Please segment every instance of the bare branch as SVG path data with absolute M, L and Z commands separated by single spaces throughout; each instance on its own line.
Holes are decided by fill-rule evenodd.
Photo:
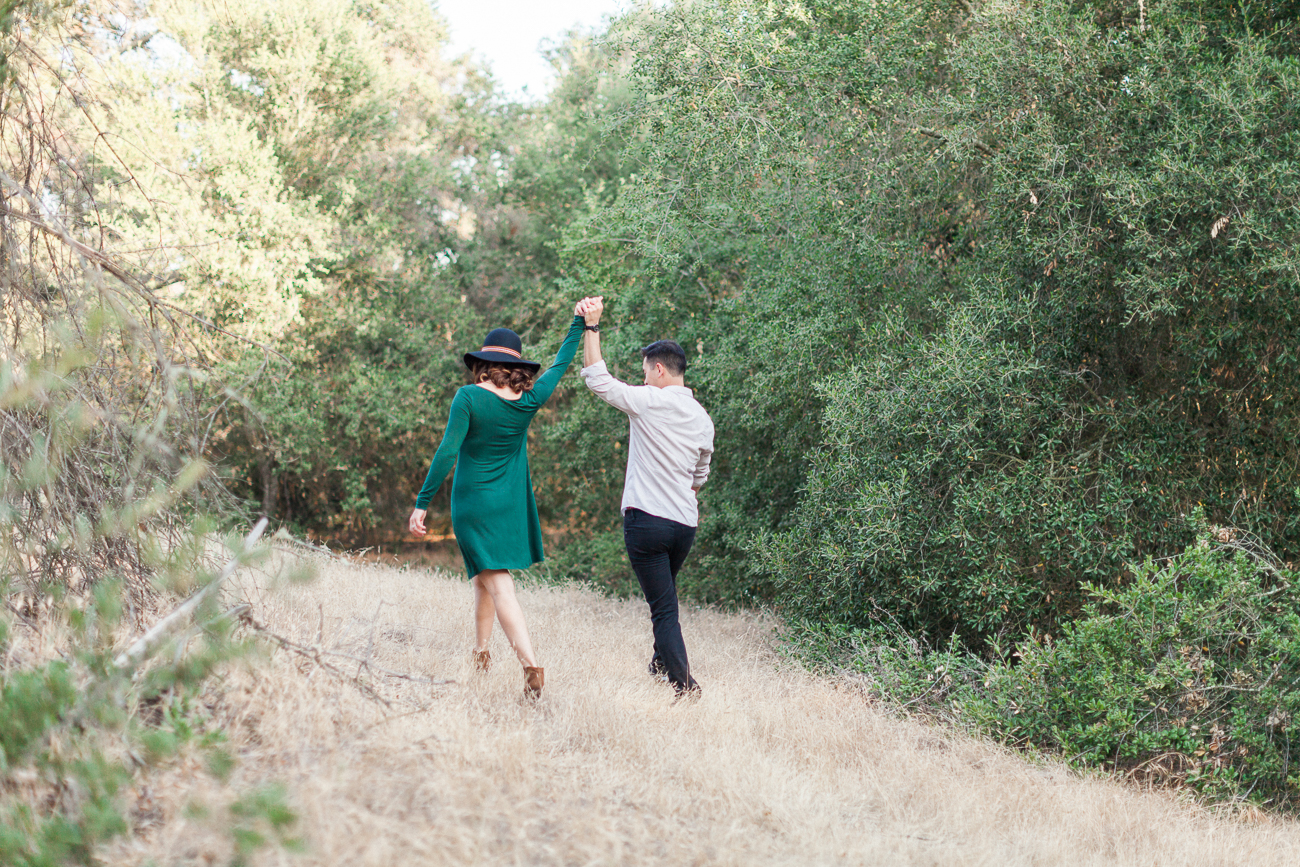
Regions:
M 114 660 L 114 665 L 123 669 L 135 667 L 150 655 L 166 637 L 170 633 L 186 620 L 203 601 L 217 591 L 224 582 L 236 572 L 242 559 L 252 551 L 268 524 L 268 518 L 262 517 L 245 539 L 240 553 L 230 559 L 216 579 L 194 594 L 171 613 L 163 618 Z
M 311 660 L 317 665 L 339 678 L 350 682 L 370 698 L 391 709 L 392 703 L 359 677 L 361 669 L 377 672 L 385 676 L 436 686 L 452 685 L 457 682 L 451 679 L 437 680 L 404 672 L 395 671 L 375 665 L 366 659 L 347 654 L 298 643 L 275 633 L 246 614 L 244 623 L 282 648 Z M 337 657 L 360 663 L 357 674 L 349 675 L 338 667 L 331 664 L 322 657 Z

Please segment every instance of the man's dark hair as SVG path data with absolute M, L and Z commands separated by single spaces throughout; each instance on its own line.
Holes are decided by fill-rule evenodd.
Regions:
M 662 363 L 667 371 L 674 376 L 684 375 L 686 368 L 686 358 L 684 350 L 676 341 L 666 339 L 657 341 L 641 349 L 642 358 L 652 363 Z

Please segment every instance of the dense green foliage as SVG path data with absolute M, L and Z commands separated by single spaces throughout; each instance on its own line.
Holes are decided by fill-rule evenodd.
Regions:
M 1184 784 L 1215 800 L 1264 802 L 1293 809 L 1300 798 L 1300 777 L 1291 758 L 1297 746 L 1294 719 L 1300 704 L 1300 578 L 1256 543 L 1231 530 L 1201 525 L 1192 545 L 1176 557 L 1132 565 L 1133 580 L 1122 588 L 1090 587 L 1082 612 L 1055 634 L 1034 633 L 989 661 L 964 652 L 955 644 L 934 651 L 910 639 L 886 618 L 867 631 L 807 622 L 791 635 L 802 657 L 855 678 L 873 699 L 889 705 L 935 716 L 1018 747 L 1061 755 L 1074 766 L 1109 768 L 1144 782 Z
M 1021 643 L 1019 666 L 995 668 L 987 677 L 985 693 L 962 709 L 979 725 L 1008 742 L 1055 750 L 1080 764 L 1114 767 L 1155 780 L 1183 780 L 1215 798 L 1253 798 L 1293 807 L 1300 795 L 1300 775 L 1291 759 L 1299 745 L 1293 720 L 1300 707 L 1300 587 L 1297 576 L 1243 545 L 1223 544 L 1206 533 L 1185 553 L 1165 563 L 1145 562 L 1124 589 L 1095 589 L 1079 620 L 1065 624 L 1056 640 L 1040 637 Z M 1232 535 L 1219 532 L 1225 543 Z
M 17 369 L 8 359 L 0 365 L 0 419 L 5 461 L 0 470 L 0 589 L 7 608 L 0 625 L 0 845 L 0 863 L 33 867 L 95 863 L 98 846 L 130 829 L 128 792 L 151 770 L 184 749 L 205 752 L 215 773 L 230 769 L 231 759 L 222 746 L 224 736 L 195 697 L 212 670 L 241 649 L 231 634 L 236 622 L 215 609 L 215 596 L 198 612 L 198 627 L 161 647 L 167 652 L 143 665 L 118 661 L 122 633 L 144 619 L 138 606 L 163 591 L 182 592 L 216 577 L 204 567 L 212 521 L 185 517 L 177 502 L 203 502 L 194 489 L 206 469 L 199 462 L 168 467 L 173 433 L 146 414 L 132 428 L 126 420 L 107 416 L 90 382 L 104 374 L 87 364 L 85 338 L 131 341 L 130 337 L 103 325 L 87 329 L 56 353 Z M 285 838 L 292 822 L 280 814 L 260 810 L 246 823 L 252 833 L 269 822 Z M 98 457 L 98 472 L 81 472 L 90 453 Z M 111 451 L 115 438 L 135 444 L 123 454 Z M 239 841 L 240 851 L 262 841 Z
M 770 598 L 792 614 L 865 626 L 886 610 L 907 628 L 937 639 L 956 632 L 975 649 L 988 637 L 1052 625 L 1079 612 L 1082 582 L 1120 582 L 1133 559 L 1179 550 L 1188 540 L 1181 515 L 1202 502 L 1212 518 L 1244 525 L 1289 558 L 1296 553 L 1294 423 L 1294 207 L 1299 190 L 1289 129 L 1296 110 L 1294 32 L 1284 9 L 1244 23 L 1236 9 L 1196 3 L 1155 3 L 1143 19 L 1106 5 L 996 5 L 969 13 L 959 5 L 832 2 L 771 6 L 735 2 L 674 7 L 630 30 L 637 118 L 649 132 L 628 158 L 638 160 L 636 183 L 579 229 L 569 247 L 629 237 L 643 263 L 618 286 L 613 322 L 627 319 L 637 338 L 668 324 L 699 352 L 696 382 L 719 423 L 719 475 L 705 495 L 704 552 L 688 583 L 712 598 Z

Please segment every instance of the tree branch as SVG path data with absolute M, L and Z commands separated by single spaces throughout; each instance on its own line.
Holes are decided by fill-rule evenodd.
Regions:
M 130 288 L 152 308 L 162 310 L 165 317 L 171 322 L 170 313 L 177 313 L 192 320 L 203 327 L 259 349 L 287 361 L 287 357 L 273 348 L 251 338 L 231 332 L 183 308 L 160 299 L 144 286 L 140 280 L 112 260 L 108 255 L 73 238 L 63 226 L 50 224 L 34 216 L 20 212 L 4 204 L 0 204 L 0 215 L 13 217 L 31 225 L 40 231 L 61 241 L 75 252 L 105 271 Z M 6 173 L 0 169 L 0 181 L 26 200 L 36 211 L 41 210 L 34 197 Z
M 122 669 L 134 668 L 156 650 L 159 644 L 207 598 L 211 595 L 238 569 L 241 559 L 252 551 L 268 524 L 268 518 L 262 517 L 245 539 L 241 551 L 227 563 L 218 577 L 197 592 L 157 623 L 114 660 L 114 665 Z
M 924 127 L 914 127 L 914 131 L 922 135 L 933 138 L 950 145 L 954 142 L 947 136 L 935 130 Z M 985 156 L 991 158 L 995 155 L 995 151 L 988 145 L 977 139 L 972 139 L 971 144 L 975 149 Z

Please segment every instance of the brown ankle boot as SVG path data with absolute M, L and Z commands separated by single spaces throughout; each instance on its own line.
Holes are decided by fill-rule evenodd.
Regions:
M 525 694 L 527 698 L 536 699 L 540 697 L 544 683 L 544 669 L 540 667 L 529 667 L 524 667 L 525 679 Z
M 483 651 L 473 651 L 473 660 L 475 669 L 480 672 L 485 672 L 489 671 L 491 663 L 490 651 L 485 650 Z

